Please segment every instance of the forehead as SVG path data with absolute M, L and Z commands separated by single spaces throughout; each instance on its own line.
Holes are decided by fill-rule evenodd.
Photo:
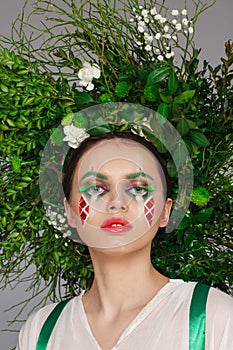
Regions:
M 113 171 L 125 172 L 125 173 L 140 170 L 145 172 L 150 175 L 155 175 L 155 173 L 158 173 L 159 163 L 153 154 L 145 147 L 139 143 L 133 140 L 116 138 L 114 139 L 101 141 L 91 147 L 88 151 L 84 153 L 79 162 L 78 167 L 79 171 L 79 176 L 83 176 L 86 171 Z

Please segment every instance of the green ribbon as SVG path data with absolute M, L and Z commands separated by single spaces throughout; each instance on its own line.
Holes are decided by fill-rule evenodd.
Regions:
M 200 283 L 197 283 L 194 289 L 190 308 L 189 323 L 189 350 L 205 350 L 205 341 L 206 319 L 206 304 L 210 286 L 205 285 Z
M 49 315 L 44 324 L 40 332 L 39 337 L 37 343 L 36 350 L 46 350 L 49 340 L 49 339 L 57 321 L 62 311 L 66 305 L 70 300 L 71 299 L 67 299 L 57 304 L 53 310 Z

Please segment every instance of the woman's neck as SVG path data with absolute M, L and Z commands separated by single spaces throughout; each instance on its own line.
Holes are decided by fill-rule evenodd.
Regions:
M 156 271 L 153 267 L 150 260 L 150 247 L 148 247 L 137 251 L 125 253 L 120 251 L 117 253 L 108 251 L 107 254 L 100 251 L 90 249 L 90 253 L 93 261 L 95 276 L 93 284 L 91 288 L 84 296 L 84 303 L 86 307 L 90 308 L 95 312 L 102 312 L 106 314 L 115 314 L 135 308 L 141 308 L 170 280 Z

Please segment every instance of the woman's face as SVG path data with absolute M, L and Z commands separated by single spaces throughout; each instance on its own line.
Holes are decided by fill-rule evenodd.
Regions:
M 164 209 L 166 202 L 165 198 L 166 188 L 164 188 L 165 180 L 161 178 L 163 173 L 159 164 L 149 150 L 142 145 L 132 140 L 118 139 L 100 141 L 86 152 L 81 158 L 75 170 L 69 203 L 65 202 L 68 221 L 71 226 L 76 228 L 80 237 L 84 243 L 90 247 L 105 248 L 112 248 L 122 246 L 135 241 L 152 230 L 156 233 L 159 226 L 166 226 L 168 218 L 167 214 L 164 218 Z

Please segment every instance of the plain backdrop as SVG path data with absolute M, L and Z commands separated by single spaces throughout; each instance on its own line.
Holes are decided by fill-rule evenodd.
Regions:
M 202 48 L 200 56 L 202 60 L 206 59 L 213 66 L 220 64 L 220 57 L 224 57 L 224 43 L 230 39 L 233 39 L 233 0 L 218 0 L 216 4 L 206 12 L 200 16 L 197 25 L 195 41 L 197 48 Z M 20 301 L 30 297 L 26 290 L 28 285 L 25 283 L 18 286 L 13 291 L 10 287 L 2 291 L 0 289 L 0 329 L 7 329 L 7 321 L 14 317 L 16 310 L 5 312 L 6 309 Z M 9 37 L 13 20 L 14 20 L 19 13 L 25 0 L 0 0 L 0 34 Z M 16 346 L 17 339 L 17 333 L 7 332 L 0 332 L 0 350 L 9 350 Z M 171 9 L 176 8 L 183 8 L 183 0 L 168 0 L 167 3 Z M 28 0 L 29 4 L 34 3 L 36 0 Z M 26 312 L 21 317 L 27 318 L 27 312 Z M 203 2 L 211 3 L 211 0 L 203 0 Z M 148 1 L 148 3 L 153 5 L 153 1 Z M 193 1 L 187 0 L 188 5 Z M 19 328 L 20 324 L 14 327 Z

